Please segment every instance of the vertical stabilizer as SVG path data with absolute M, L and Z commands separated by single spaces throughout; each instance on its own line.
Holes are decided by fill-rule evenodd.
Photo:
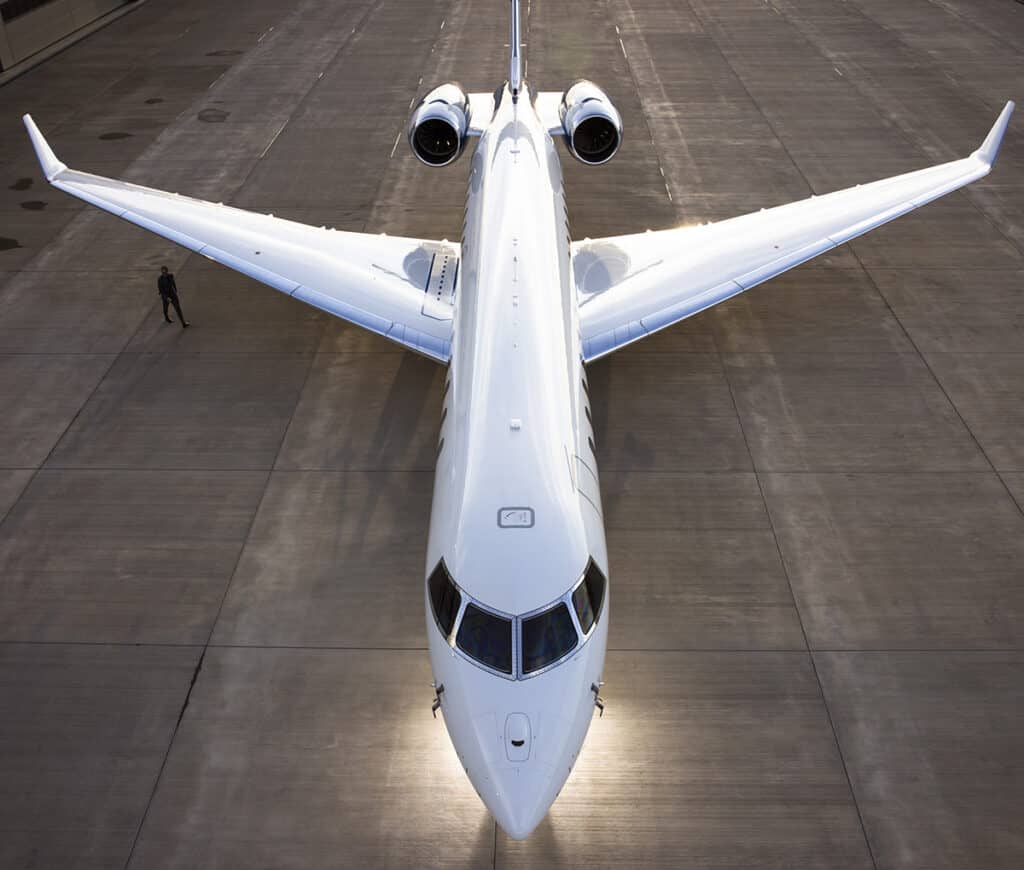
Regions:
M 509 87 L 514 101 L 517 101 L 522 84 L 521 57 L 520 9 L 518 0 L 511 0 L 511 23 L 510 46 L 511 50 L 510 65 Z

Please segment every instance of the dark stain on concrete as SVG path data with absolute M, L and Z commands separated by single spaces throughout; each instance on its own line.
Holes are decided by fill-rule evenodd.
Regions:
M 154 105 L 159 104 L 164 102 L 163 98 L 156 97 L 150 98 L 144 101 L 148 105 Z
M 220 109 L 208 108 L 199 112 L 197 117 L 200 121 L 208 123 L 223 123 L 229 117 L 230 113 Z
M 102 134 L 97 138 L 104 141 L 113 141 L 131 138 L 134 134 L 116 131 Z
M 31 188 L 34 182 L 34 180 L 30 177 L 24 177 L 17 180 L 14 184 L 9 187 L 10 190 L 17 191 L 25 191 Z
M 0 251 L 3 251 L 21 248 L 22 247 L 18 241 L 19 240 L 4 237 L 0 237 Z
M 47 202 L 43 201 L 36 201 L 26 201 L 21 203 L 21 207 L 26 210 L 33 211 L 43 211 L 47 206 Z
M 229 57 L 238 56 L 244 53 L 242 50 L 226 50 L 219 50 L 208 52 L 206 56 L 211 57 Z

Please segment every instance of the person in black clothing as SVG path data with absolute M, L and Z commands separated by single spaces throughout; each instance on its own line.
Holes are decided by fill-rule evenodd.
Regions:
M 185 320 L 178 297 L 176 282 L 173 274 L 169 273 L 168 269 L 165 265 L 161 270 L 161 274 L 158 280 L 158 291 L 162 301 L 164 318 L 167 323 L 174 323 L 173 319 L 169 317 L 168 312 L 169 305 L 172 305 L 177 313 L 183 328 L 187 328 L 190 324 Z

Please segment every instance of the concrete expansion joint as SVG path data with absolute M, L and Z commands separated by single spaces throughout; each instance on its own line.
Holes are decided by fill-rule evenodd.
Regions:
M 195 667 L 182 705 L 177 719 L 174 731 L 175 735 L 182 721 L 190 701 L 191 695 L 195 686 L 203 665 L 208 646 L 204 646 Z

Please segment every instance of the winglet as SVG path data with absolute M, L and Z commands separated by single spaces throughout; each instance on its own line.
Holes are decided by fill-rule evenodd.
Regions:
M 68 167 L 58 159 L 41 133 L 30 115 L 27 114 L 22 118 L 47 181 L 53 181 L 55 177 Z
M 978 158 L 990 166 L 994 164 L 1002 139 L 1013 113 L 1015 106 L 1014 101 L 1008 101 L 980 148 L 971 155 Z

